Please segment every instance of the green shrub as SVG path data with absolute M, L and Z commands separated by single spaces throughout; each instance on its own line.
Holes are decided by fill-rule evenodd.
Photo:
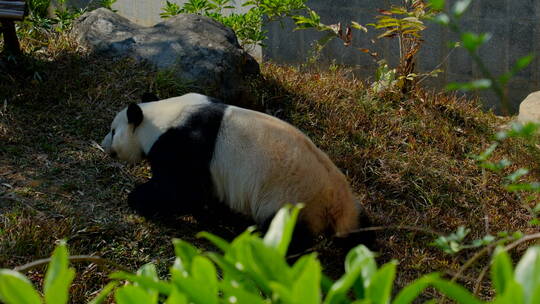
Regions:
M 188 242 L 173 240 L 176 258 L 170 270 L 170 278 L 166 280 L 160 279 L 153 264 L 145 265 L 135 273 L 116 272 L 111 275 L 112 280 L 91 303 L 102 303 L 112 292 L 117 303 L 195 303 L 199 304 L 228 303 L 368 303 L 380 304 L 391 303 L 397 304 L 410 303 L 419 297 L 423 290 L 431 286 L 458 303 L 483 303 L 463 287 L 442 278 L 437 274 L 425 275 L 399 291 L 392 301 L 392 292 L 397 265 L 395 260 L 378 267 L 375 261 L 375 256 L 366 246 L 360 245 L 350 251 L 345 259 L 345 274 L 334 283 L 324 275 L 315 253 L 302 256 L 292 265 L 287 264 L 286 253 L 299 209 L 286 207 L 278 212 L 264 238 L 258 237 L 250 228 L 230 243 L 214 235 L 202 232 L 200 236 L 212 242 L 222 253 L 202 253 Z M 0 300 L 8 304 L 23 303 L 49 303 L 62 304 L 67 302 L 69 287 L 76 273 L 68 264 L 68 254 L 65 243 L 61 242 L 54 252 L 46 273 L 43 288 L 43 296 L 35 289 L 27 278 L 18 272 L 6 269 L 0 270 Z M 492 281 L 498 297 L 491 303 L 538 303 L 540 299 L 540 245 L 529 249 L 514 270 L 508 254 L 503 250 L 497 250 L 491 266 Z M 125 285 L 117 288 L 119 281 L 127 281 Z
M 163 18 L 168 18 L 182 13 L 191 14 L 195 14 L 207 16 L 229 27 L 234 30 L 240 42 L 243 46 L 256 45 L 263 45 L 263 40 L 266 39 L 266 33 L 263 29 L 263 25 L 267 22 L 278 20 L 284 17 L 290 17 L 299 11 L 306 9 L 305 2 L 308 0 L 254 0 L 245 2 L 243 6 L 251 8 L 245 13 L 227 13 L 226 10 L 234 8 L 232 0 L 189 0 L 181 6 L 175 3 L 167 1 L 162 9 L 164 11 L 159 15 Z

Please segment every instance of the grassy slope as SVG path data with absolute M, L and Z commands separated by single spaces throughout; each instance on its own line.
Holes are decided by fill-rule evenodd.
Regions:
M 41 43 L 23 38 L 23 46 L 30 55 L 24 60 L 25 66 L 0 76 L 0 267 L 12 267 L 49 255 L 57 239 L 66 238 L 73 254 L 98 254 L 133 269 L 153 260 L 163 269 L 172 262 L 171 237 L 180 237 L 205 248 L 209 245 L 196 239 L 195 233 L 204 229 L 230 238 L 243 229 L 245 223 L 236 224 L 231 221 L 215 223 L 186 216 L 173 223 L 153 223 L 136 216 L 126 206 L 126 195 L 134 185 L 148 177 L 146 166 L 128 166 L 112 161 L 95 147 L 105 133 L 115 112 L 147 90 L 156 90 L 164 97 L 180 94 L 185 88 L 172 82 L 167 77 L 130 60 L 115 61 L 86 55 L 64 36 L 42 36 L 49 41 L 48 47 L 32 52 Z M 424 93 L 410 100 L 403 100 L 395 96 L 369 96 L 363 83 L 348 77 L 344 71 L 317 73 L 300 72 L 296 69 L 269 64 L 263 67 L 264 79 L 253 83 L 257 106 L 292 123 L 308 134 L 336 163 L 348 176 L 374 222 L 379 225 L 408 225 L 447 233 L 462 224 L 473 229 L 473 237 L 504 230 L 526 230 L 528 217 L 517 196 L 506 193 L 500 188 L 501 179 L 493 174 L 484 174 L 466 154 L 479 152 L 488 145 L 490 136 L 501 121 L 493 115 L 481 112 L 471 101 Z M 377 245 L 382 261 L 397 259 L 400 263 L 399 285 L 432 270 L 454 272 L 472 252 L 466 252 L 456 257 L 449 257 L 428 246 L 433 236 L 402 229 L 377 232 Z M 73 289 L 73 302 L 80 302 L 101 287 L 109 270 L 84 264 L 77 267 L 79 276 Z M 501 153 L 536 170 L 529 147 L 515 141 L 504 146 Z M 341 272 L 342 254 L 324 242 L 320 248 L 320 256 L 328 272 L 335 274 Z M 32 272 L 31 277 L 40 281 L 41 272 Z

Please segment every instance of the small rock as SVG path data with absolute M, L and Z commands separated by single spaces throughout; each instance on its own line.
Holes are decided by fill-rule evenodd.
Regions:
M 74 26 L 74 31 L 79 42 L 90 50 L 97 53 L 117 57 L 131 57 L 137 60 L 153 63 L 158 69 L 172 71 L 179 80 L 198 88 L 203 88 L 203 92 L 211 92 L 214 97 L 221 98 L 230 103 L 237 103 L 237 98 L 243 98 L 248 79 L 258 75 L 260 71 L 257 61 L 240 46 L 233 31 L 219 23 L 207 17 L 197 15 L 183 14 L 170 18 L 151 27 L 146 27 L 138 25 L 119 15 L 105 8 L 100 8 L 82 15 L 76 22 Z
M 523 124 L 529 122 L 533 122 L 540 123 L 540 91 L 532 93 L 525 98 L 521 103 L 519 109 L 518 122 Z

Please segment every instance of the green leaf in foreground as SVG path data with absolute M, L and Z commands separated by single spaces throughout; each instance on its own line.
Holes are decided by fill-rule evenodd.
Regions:
M 293 233 L 296 222 L 299 212 L 303 205 L 300 204 L 293 207 L 287 206 L 279 210 L 273 219 L 267 232 L 264 238 L 264 244 L 268 246 L 276 249 L 281 256 L 285 256 L 289 244 L 292 238 Z
M 448 91 L 453 91 L 457 90 L 464 91 L 481 90 L 490 88 L 492 84 L 492 81 L 488 79 L 481 79 L 470 82 L 464 83 L 451 83 L 449 84 L 444 88 Z
M 444 9 L 445 5 L 445 0 L 429 0 L 429 2 L 432 8 L 436 10 L 440 10 Z
M 116 291 L 115 295 L 115 299 L 118 304 L 152 304 L 157 303 L 157 298 L 147 293 L 142 287 L 130 285 L 128 285 L 120 288 Z
M 466 10 L 467 10 L 470 5 L 472 1 L 473 0 L 458 0 L 460 1 L 456 1 L 452 11 L 457 18 L 461 17 Z
M 42 303 L 40 297 L 29 280 L 23 275 L 18 272 L 6 269 L 2 269 L 0 272 L 0 300 L 8 304 L 37 304 Z
M 374 303 L 389 303 L 396 272 L 397 263 L 396 261 L 392 261 L 382 266 L 373 276 L 372 280 L 366 292 L 366 296 Z
M 439 278 L 439 275 L 436 273 L 432 274 L 426 275 L 415 281 L 411 284 L 402 289 L 398 294 L 392 303 L 393 304 L 408 304 L 415 300 L 424 290 L 432 284 L 432 282 Z
M 521 259 L 517 266 L 514 274 L 515 276 L 515 280 L 520 283 L 523 288 L 525 297 L 525 303 L 532 303 L 531 299 L 532 299 L 534 294 L 536 290 L 540 288 L 540 246 L 533 246 L 528 249 L 525 254 Z
M 65 241 L 61 241 L 54 251 L 50 262 L 48 266 L 44 281 L 44 287 L 45 299 L 47 303 L 63 304 L 68 302 L 69 288 L 75 276 L 75 272 L 73 268 L 68 268 L 69 262 L 68 257 L 69 255 Z
M 315 303 L 319 303 L 321 298 L 321 289 L 320 285 L 321 277 L 321 266 L 314 255 L 309 255 L 305 263 L 305 266 L 303 270 L 296 279 L 292 289 L 292 296 L 294 303 L 302 304 L 303 303 L 308 304 Z
M 439 279 L 433 282 L 433 286 L 437 288 L 440 292 L 459 303 L 466 304 L 481 304 L 483 303 L 479 300 L 466 289 L 460 285 L 446 280 Z
M 230 245 L 227 241 L 222 238 L 210 233 L 206 232 L 201 232 L 197 234 L 197 237 L 204 238 L 211 242 L 212 243 L 217 247 L 224 252 L 226 252 L 230 249 Z
M 511 261 L 509 255 L 500 247 L 498 247 L 495 254 L 491 267 L 491 276 L 492 282 L 496 292 L 501 295 L 505 292 L 507 287 L 513 280 L 513 269 Z
M 364 298 L 367 289 L 370 283 L 373 276 L 377 271 L 377 265 L 375 261 L 375 254 L 362 244 L 350 250 L 346 257 L 345 264 L 345 271 L 350 272 L 354 271 L 353 269 L 357 268 L 361 268 L 360 275 L 354 283 L 353 287 L 356 295 L 359 298 Z
M 113 282 L 109 282 L 99 293 L 89 304 L 99 304 L 103 302 L 107 297 L 116 287 L 119 283 L 116 281 L 111 281 Z
M 461 35 L 461 39 L 463 43 L 463 46 L 470 52 L 476 52 L 480 46 L 481 46 L 491 39 L 491 34 L 487 33 L 477 34 L 470 32 L 466 32 Z

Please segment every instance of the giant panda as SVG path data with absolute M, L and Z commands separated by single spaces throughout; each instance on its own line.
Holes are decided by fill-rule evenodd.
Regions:
M 189 210 L 199 205 L 209 197 L 227 205 L 232 210 L 250 217 L 263 227 L 284 204 L 304 203 L 298 222 L 314 236 L 328 234 L 344 237 L 357 228 L 359 223 L 359 207 L 346 178 L 327 156 L 305 135 L 295 127 L 270 115 L 234 106 L 224 104 L 204 95 L 191 93 L 178 97 L 138 104 L 133 103 L 118 113 L 102 143 L 104 150 L 113 157 L 133 164 L 147 158 L 153 175 L 149 181 L 136 187 L 128 196 L 129 205 L 145 216 L 158 211 L 170 211 Z

